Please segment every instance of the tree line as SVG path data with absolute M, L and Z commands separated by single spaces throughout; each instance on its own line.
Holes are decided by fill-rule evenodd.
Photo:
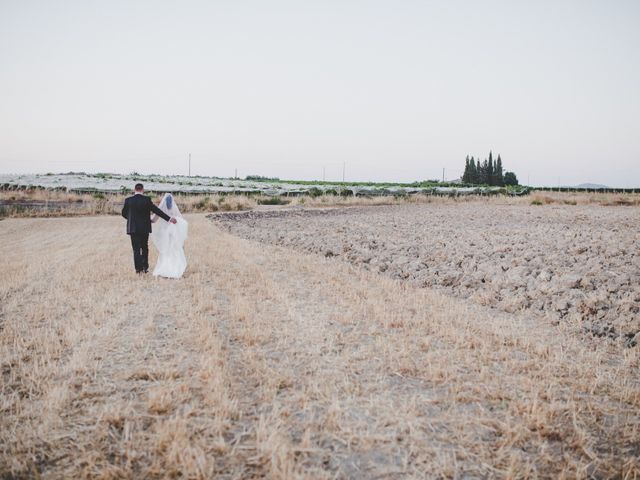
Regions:
M 490 151 L 488 159 L 480 160 L 480 158 L 476 159 L 472 156 L 467 156 L 465 162 L 465 169 L 461 179 L 463 183 L 470 184 L 495 186 L 518 185 L 518 181 L 514 172 L 507 171 L 503 172 L 502 160 L 500 154 L 494 162 L 492 152 Z

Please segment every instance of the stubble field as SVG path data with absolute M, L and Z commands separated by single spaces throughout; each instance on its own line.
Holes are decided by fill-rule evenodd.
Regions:
M 275 229 L 286 237 L 296 231 L 288 216 L 267 220 L 284 223 L 248 228 L 239 220 L 224 228 L 200 215 L 189 215 L 190 235 L 186 247 L 190 267 L 180 282 L 133 275 L 130 247 L 121 217 L 7 219 L 0 222 L 0 253 L 4 261 L 0 281 L 0 476 L 11 478 L 386 478 L 464 477 L 469 478 L 640 478 L 640 417 L 639 348 L 623 346 L 623 340 L 585 334 L 573 321 L 551 323 L 531 314 L 532 306 L 510 310 L 457 292 L 453 284 L 434 288 L 393 273 L 394 261 L 381 276 L 379 268 L 360 268 L 372 262 L 342 261 L 346 257 L 339 231 L 335 245 L 321 231 L 328 228 L 318 213 L 295 235 L 316 237 L 339 255 L 315 255 L 303 240 L 280 242 L 262 232 Z M 377 215 L 359 220 L 348 213 L 326 216 L 354 235 L 368 236 Z M 637 265 L 637 215 L 627 217 L 635 254 L 611 270 Z M 456 232 L 454 246 L 463 244 L 465 230 Z M 561 251 L 563 245 L 552 241 L 540 246 Z M 397 236 L 376 240 L 394 247 Z M 461 245 L 450 254 L 464 257 Z M 244 239 L 225 230 L 265 242 Z

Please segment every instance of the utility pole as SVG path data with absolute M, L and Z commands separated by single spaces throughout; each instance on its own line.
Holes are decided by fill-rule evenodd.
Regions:
M 344 184 L 345 180 L 345 175 L 346 165 L 346 161 L 344 161 L 343 164 L 343 176 L 342 181 Z
M 326 174 L 326 167 L 323 166 L 323 177 L 322 175 L 323 182 L 325 182 Z
M 443 168 L 442 181 L 444 184 L 445 180 L 445 168 Z
M 188 158 L 188 175 L 190 178 L 191 174 L 191 153 L 189 153 Z
M 234 178 L 237 179 L 238 178 L 237 169 L 236 167 L 235 171 L 235 175 Z

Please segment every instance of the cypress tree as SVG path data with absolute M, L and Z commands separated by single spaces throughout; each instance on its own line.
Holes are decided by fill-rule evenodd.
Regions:
M 488 184 L 488 171 L 489 173 L 488 161 L 489 160 L 485 159 L 482 164 L 482 167 L 480 173 L 480 184 Z
M 467 155 L 465 159 L 465 166 L 461 181 L 466 184 L 475 185 L 480 185 L 501 186 L 517 184 L 517 178 L 513 172 L 504 172 L 500 153 L 494 161 L 492 150 L 490 152 L 488 158 L 483 161 L 472 156 Z
M 465 161 L 465 167 L 464 172 L 461 179 L 463 183 L 468 183 L 470 182 L 469 177 L 470 179 L 470 162 L 468 154 Z
M 494 185 L 494 167 L 492 155 L 492 152 L 490 151 L 489 155 L 487 173 L 486 172 L 487 178 L 487 183 L 490 185 Z
M 472 155 L 470 162 L 469 167 L 470 174 L 469 183 L 473 184 L 477 184 L 478 182 L 478 174 L 474 158 Z
M 499 154 L 496 161 L 495 174 L 496 182 L 495 184 L 499 186 L 504 186 L 503 170 L 501 157 Z

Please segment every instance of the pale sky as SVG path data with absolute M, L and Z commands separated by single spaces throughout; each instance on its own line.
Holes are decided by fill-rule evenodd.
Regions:
M 461 175 L 466 154 L 486 157 L 490 149 L 501 154 L 506 169 L 515 171 L 522 183 L 551 185 L 593 182 L 622 187 L 640 187 L 640 0 L 508 1 L 329 1 L 113 1 L 57 1 L 0 0 L 0 173 L 93 172 L 187 174 L 187 154 L 192 153 L 192 174 L 226 176 L 256 174 L 298 179 L 320 179 L 339 180 L 346 161 L 346 180 L 409 181 L 440 177 L 455 178 Z

